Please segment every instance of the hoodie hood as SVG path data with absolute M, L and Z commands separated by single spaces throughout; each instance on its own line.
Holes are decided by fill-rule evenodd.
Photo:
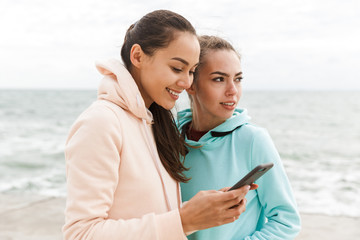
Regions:
M 130 112 L 138 118 L 146 120 L 147 123 L 151 123 L 153 118 L 151 112 L 146 108 L 145 103 L 137 86 L 134 79 L 122 63 L 118 60 L 114 59 L 99 61 L 96 62 L 96 68 L 104 77 L 101 81 L 100 85 L 98 89 L 98 99 L 105 100 L 109 101 L 117 105 L 125 110 Z
M 199 139 L 199 141 L 194 141 L 187 139 L 186 134 L 185 137 L 186 143 L 190 144 L 189 145 L 197 147 L 206 145 L 207 144 L 219 141 L 221 137 L 226 135 L 230 133 L 245 124 L 248 124 L 251 117 L 247 113 L 247 109 L 235 109 L 234 113 L 233 113 L 232 117 L 228 118 L 225 122 L 212 129 Z M 178 112 L 177 117 L 177 123 L 180 130 L 182 132 L 183 127 L 189 123 L 192 119 L 192 113 L 191 109 L 187 109 L 182 111 Z

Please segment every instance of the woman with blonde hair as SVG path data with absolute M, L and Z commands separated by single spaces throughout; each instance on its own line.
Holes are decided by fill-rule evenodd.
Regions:
M 192 179 L 187 183 L 181 183 L 183 200 L 187 201 L 201 190 L 216 189 L 234 184 L 259 164 L 272 162 L 275 166 L 257 181 L 258 189 L 248 192 L 247 197 L 246 211 L 233 223 L 196 232 L 188 237 L 192 240 L 244 239 L 278 240 L 292 239 L 297 235 L 300 229 L 300 218 L 290 184 L 277 151 L 269 135 L 266 130 L 251 123 L 246 110 L 236 108 L 241 96 L 242 87 L 241 85 L 243 74 L 241 67 L 240 56 L 228 41 L 215 36 L 201 36 L 199 40 L 201 49 L 199 65 L 196 70 L 193 83 L 187 91 L 191 99 L 191 109 L 187 109 L 178 113 L 179 127 L 185 138 L 189 153 L 185 157 L 185 166 L 190 169 L 185 175 Z

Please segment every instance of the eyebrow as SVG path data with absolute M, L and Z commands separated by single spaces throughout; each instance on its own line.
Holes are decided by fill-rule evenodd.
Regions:
M 210 73 L 210 75 L 216 74 L 224 76 L 229 77 L 229 75 L 225 73 L 219 71 L 215 71 L 215 72 Z M 242 72 L 239 72 L 234 75 L 237 76 L 238 76 L 242 74 Z
M 175 57 L 170 59 L 175 60 L 176 60 L 181 62 L 187 66 L 190 64 L 185 60 L 181 58 L 177 57 Z

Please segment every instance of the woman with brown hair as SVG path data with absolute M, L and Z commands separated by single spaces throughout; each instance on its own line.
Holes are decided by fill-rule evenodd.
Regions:
M 97 63 L 97 68 L 104 76 L 98 90 L 98 99 L 86 110 L 81 114 L 72 127 L 66 145 L 67 194 L 66 219 L 63 231 L 66 240 L 83 239 L 134 239 L 138 240 L 155 239 L 167 240 L 176 239 L 186 239 L 186 233 L 235 221 L 245 209 L 244 197 L 249 187 L 230 192 L 210 190 L 199 193 L 182 206 L 179 186 L 179 182 L 184 182 L 188 180 L 182 172 L 186 169 L 181 160 L 185 153 L 184 141 L 179 134 L 170 111 L 183 90 L 190 87 L 195 69 L 198 63 L 200 50 L 195 30 L 185 18 L 171 11 L 159 10 L 146 15 L 128 29 L 121 51 L 124 67 L 119 60 L 110 60 Z M 239 204 L 235 209 L 229 207 Z

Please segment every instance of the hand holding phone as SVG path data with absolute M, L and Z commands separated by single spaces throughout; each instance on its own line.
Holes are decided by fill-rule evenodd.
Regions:
M 273 167 L 273 163 L 270 162 L 270 163 L 261 164 L 257 166 L 252 170 L 244 177 L 240 180 L 233 186 L 227 191 L 229 191 L 237 189 L 245 185 L 250 185 L 252 184 L 259 178 L 263 175 L 269 170 Z M 238 204 L 233 206 L 230 209 L 238 206 Z

